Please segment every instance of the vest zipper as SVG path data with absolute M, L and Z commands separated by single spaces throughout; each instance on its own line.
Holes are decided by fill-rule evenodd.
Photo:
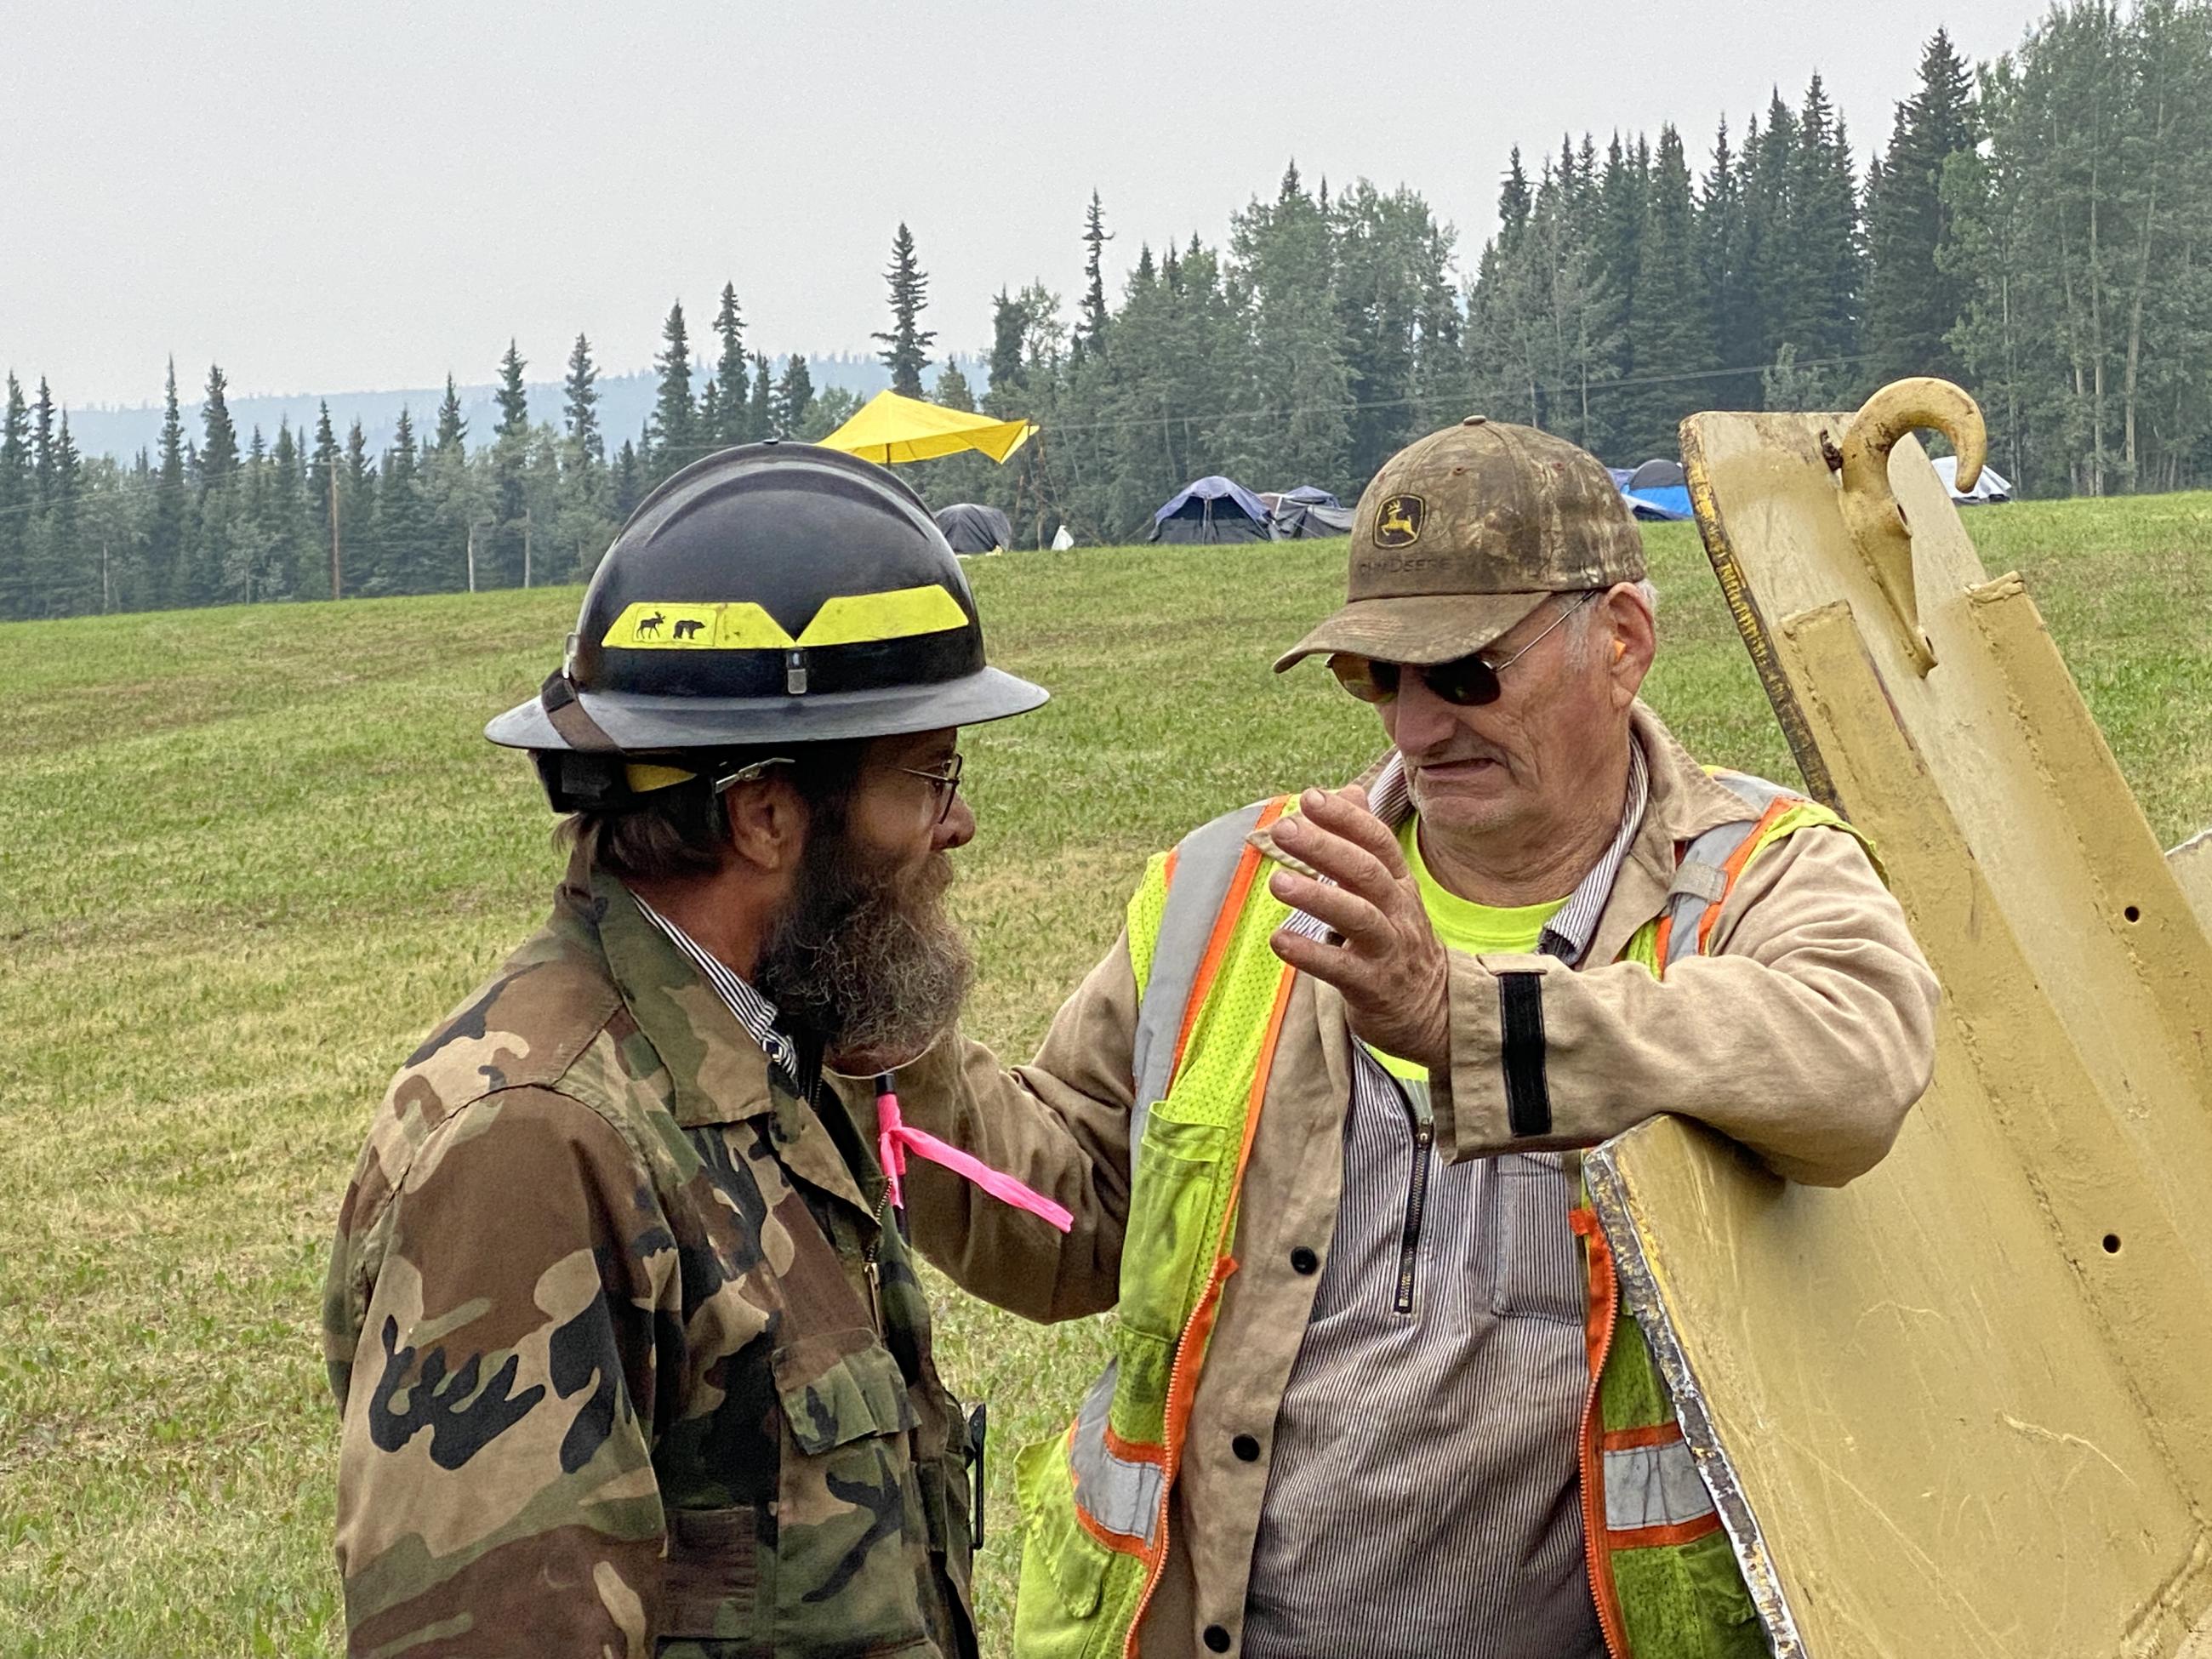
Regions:
M 1423 1224 L 1433 1139 L 1433 1122 L 1416 1117 L 1411 1099 L 1407 1100 L 1408 1116 L 1413 1118 L 1413 1146 L 1407 1199 L 1401 1236 L 1401 1255 L 1393 1309 L 1399 1315 L 1410 1315 L 1414 1310 L 1416 1264 Z

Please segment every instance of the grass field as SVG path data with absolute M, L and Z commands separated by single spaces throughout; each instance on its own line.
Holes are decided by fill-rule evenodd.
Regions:
M 0 1656 L 312 1654 L 337 1648 L 341 1629 L 328 1549 L 335 1425 L 317 1351 L 316 1319 L 328 1232 L 368 1115 L 396 1063 L 540 917 L 556 870 L 544 804 L 523 761 L 482 742 L 483 720 L 536 687 L 574 616 L 574 589 L 143 616 L 0 628 Z M 969 1027 L 1006 1052 L 1023 1053 L 1109 937 L 1144 854 L 1229 805 L 1358 767 L 1377 743 L 1370 716 L 1313 667 L 1279 681 L 1267 662 L 1341 592 L 1344 542 L 1214 551 L 1137 550 L 1006 556 L 971 568 L 996 659 L 1054 690 L 1046 711 L 969 734 L 968 775 L 981 826 L 957 895 L 985 965 Z M 1992 508 L 1971 520 L 1990 569 L 2022 568 L 2162 841 L 2212 822 L 2212 495 Z M 1097 1327 L 1030 1328 L 945 1292 L 941 1355 L 957 1389 L 992 1401 L 995 1449 L 986 1614 L 1002 1652 L 1015 1557 L 1011 1449 L 1058 1426 L 1101 1353 Z M 1648 695 L 1705 758 L 1795 777 L 1688 527 L 1651 534 L 1665 647 Z

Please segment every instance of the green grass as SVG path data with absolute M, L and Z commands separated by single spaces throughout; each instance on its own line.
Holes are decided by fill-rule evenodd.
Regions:
M 482 742 L 483 720 L 535 687 L 574 615 L 574 589 L 108 618 L 0 628 L 0 1655 L 204 1655 L 318 1652 L 337 1645 L 338 1609 L 328 1551 L 334 1432 L 314 1325 L 328 1231 L 368 1115 L 397 1061 L 539 918 L 556 872 L 547 815 L 524 762 Z M 1144 855 L 1230 804 L 1355 769 L 1377 746 L 1371 717 L 1311 668 L 1279 681 L 1267 662 L 1341 592 L 1343 542 L 1219 551 L 1137 550 L 1005 556 L 971 567 L 997 660 L 1053 688 L 1048 709 L 966 738 L 981 836 L 965 854 L 958 902 L 985 963 L 969 1029 L 1016 1056 L 1034 1044 L 1064 992 L 1107 945 Z M 2023 568 L 2152 823 L 2168 843 L 2212 818 L 2212 495 L 1996 508 L 1972 520 L 1990 569 Z M 945 1292 L 940 1298 L 945 1368 L 963 1394 L 990 1398 L 997 1434 L 984 1601 L 1001 1651 L 1015 1561 L 1011 1449 L 1058 1426 L 1101 1354 L 1096 1324 L 1038 1331 Z M 1650 696 L 1705 757 L 1794 776 L 1692 534 L 1680 526 L 1651 534 L 1666 646 Z

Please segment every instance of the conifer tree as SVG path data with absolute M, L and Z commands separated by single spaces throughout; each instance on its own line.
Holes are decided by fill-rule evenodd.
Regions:
M 29 416 L 27 401 L 16 376 L 11 372 L 6 375 L 4 403 L 0 403 L 0 617 L 20 618 L 28 614 L 28 574 L 26 562 L 32 500 Z
M 523 374 L 526 365 L 512 339 L 502 362 L 496 401 L 501 417 L 495 427 L 491 463 L 493 525 L 489 533 L 479 539 L 477 564 L 478 586 L 520 586 L 526 562 L 526 465 L 531 428 Z
M 685 320 L 680 301 L 673 303 L 662 327 L 663 349 L 654 360 L 659 372 L 655 405 L 647 429 L 648 453 L 654 478 L 665 477 L 697 456 L 696 408 L 692 395 L 692 364 Z
M 313 541 L 318 551 L 318 562 L 325 573 L 326 597 L 336 599 L 346 592 L 341 483 L 342 453 L 333 428 L 326 400 L 319 403 L 314 446 L 310 464 L 309 501 L 313 522 Z M 334 547 L 331 540 L 333 523 L 340 526 L 339 544 Z M 340 504 L 334 511 L 334 500 Z
M 716 444 L 726 447 L 765 434 L 748 430 L 749 359 L 744 345 L 742 317 L 733 283 L 725 283 L 714 321 L 720 348 L 710 390 L 714 400 L 715 417 L 708 424 L 708 436 Z
M 154 476 L 154 501 L 148 532 L 148 575 L 151 599 L 156 606 L 185 604 L 185 585 L 187 578 L 189 503 L 187 499 L 181 416 L 173 358 L 167 368 L 158 466 Z
M 1086 288 L 1076 334 L 1077 348 L 1096 356 L 1103 352 L 1109 323 L 1109 313 L 1103 271 L 1103 248 L 1112 234 L 1105 229 L 1102 202 L 1098 192 L 1094 187 L 1085 215 L 1085 232 Z
M 774 392 L 769 362 L 765 354 L 756 354 L 752 360 L 754 370 L 744 426 L 750 438 L 756 441 L 776 435 L 774 416 Z
M 903 221 L 898 226 L 892 246 L 892 262 L 885 274 L 892 319 L 892 330 L 872 335 L 884 345 L 879 358 L 890 373 L 893 392 L 918 399 L 923 395 L 921 375 L 936 335 L 918 326 L 920 316 L 927 306 L 927 277 L 919 266 L 915 240 Z
M 1676 428 L 1681 412 L 1698 404 L 1709 391 L 1703 379 L 1716 365 L 1708 290 L 1700 265 L 1691 181 L 1680 133 L 1670 124 L 1662 128 L 1650 175 L 1644 222 L 1638 239 L 1638 283 L 1647 301 L 1639 316 L 1635 384 L 1622 392 L 1623 465 L 1644 456 L 1674 456 L 1680 452 Z
M 1869 264 L 1866 304 L 1866 343 L 1874 358 L 1868 378 L 1878 383 L 1917 374 L 1958 379 L 1964 368 L 1948 337 L 1965 318 L 1972 300 L 1967 274 L 1943 269 L 1938 254 L 1951 236 L 1948 212 L 1941 196 L 1943 173 L 1953 157 L 1972 151 L 1978 138 L 1971 72 L 1940 27 L 1923 50 L 1918 90 L 1897 106 L 1890 146 L 1876 182 L 1870 181 L 1867 214 Z
M 613 502 L 617 518 L 625 521 L 642 498 L 645 489 L 642 469 L 633 441 L 625 439 L 611 468 Z
M 237 467 L 239 450 L 236 430 L 227 404 L 227 380 L 219 366 L 211 365 L 202 411 L 203 441 L 199 453 L 199 474 L 204 488 L 220 489 L 228 485 Z
M 775 407 L 778 428 L 786 436 L 798 437 L 804 432 L 815 394 L 806 357 L 795 352 L 788 356 L 775 388 Z
M 516 342 L 513 338 L 501 361 L 500 385 L 495 396 L 501 417 L 495 428 L 496 438 L 519 438 L 527 434 L 530 423 L 527 395 L 523 376 L 527 362 L 520 357 Z
M 378 541 L 386 591 L 406 593 L 430 592 L 451 585 L 447 573 L 440 568 L 441 562 L 429 501 L 424 495 L 410 410 L 402 405 L 378 487 Z
M 459 454 L 465 451 L 468 426 L 463 414 L 453 377 L 448 374 L 438 412 L 434 446 L 438 452 Z
M 599 397 L 596 384 L 599 372 L 593 363 L 586 335 L 580 331 L 568 361 L 563 404 L 567 436 L 573 464 L 591 466 L 604 461 L 604 444 L 599 432 L 597 406 Z
M 301 456 L 289 419 L 281 419 L 277 436 L 271 450 L 264 517 L 274 538 L 268 574 L 272 597 L 289 597 L 300 593 L 304 577 L 313 569 L 314 537 L 307 507 Z

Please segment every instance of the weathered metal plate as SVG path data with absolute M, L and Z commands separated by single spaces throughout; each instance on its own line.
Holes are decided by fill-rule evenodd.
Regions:
M 1892 478 L 1911 527 L 1919 614 L 1937 665 L 1917 673 L 1905 629 L 1846 532 L 1822 438 L 1840 439 L 1846 416 L 1702 415 L 1684 424 L 1685 456 L 1707 549 L 1809 784 L 1871 834 L 1946 991 L 1936 1083 L 1883 1166 L 1840 1193 L 1785 1185 L 1717 1138 L 1673 1120 L 1650 1124 L 1589 1157 L 1591 1187 L 1746 1565 L 1779 1651 L 1814 1655 L 2175 1656 L 2212 1602 L 2212 1237 L 2202 1195 L 2212 1158 L 2212 943 L 2139 811 L 2017 579 L 1989 582 L 1940 481 L 1911 439 L 1898 447 Z

